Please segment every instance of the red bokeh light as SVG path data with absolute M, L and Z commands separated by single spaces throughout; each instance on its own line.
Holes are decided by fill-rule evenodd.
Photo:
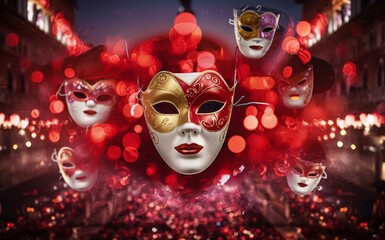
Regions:
M 278 96 L 276 92 L 277 91 L 272 90 L 268 90 L 268 92 L 267 90 L 264 96 L 264 101 L 270 104 L 275 105 L 278 103 Z
M 292 74 L 292 67 L 290 66 L 285 66 L 282 73 L 285 78 L 290 78 Z
M 95 126 L 91 128 L 91 140 L 95 143 L 101 143 L 105 140 L 106 136 L 106 134 L 103 127 L 99 126 Z
M 51 129 L 48 135 L 49 140 L 52 142 L 54 142 L 54 143 L 59 141 L 60 139 L 60 131 L 59 133 L 58 129 L 52 128 L 54 129 Z
M 196 29 L 197 25 L 197 21 L 196 17 L 192 14 L 187 12 L 182 12 L 176 16 L 174 23 L 174 27 L 177 32 L 182 35 L 188 35 L 190 34 Z
M 237 135 L 233 135 L 228 141 L 228 147 L 230 151 L 234 153 L 238 153 L 242 152 L 245 148 L 246 147 L 246 143 L 245 139 L 241 136 Z
M 156 174 L 158 168 L 156 164 L 153 163 L 149 163 L 147 164 L 146 173 L 148 176 L 152 176 Z
M 33 109 L 31 112 L 31 117 L 34 118 L 38 118 L 40 114 L 39 110 L 37 109 Z
M 137 59 L 137 62 L 139 66 L 144 67 L 150 67 L 153 63 L 154 65 L 155 60 L 153 56 L 149 54 L 140 54 Z
M 44 74 L 40 71 L 34 71 L 33 73 L 32 71 L 31 77 L 31 81 L 37 83 L 41 83 L 39 82 L 43 81 L 44 77 Z
M 69 67 L 64 70 L 64 74 L 66 78 L 71 79 L 75 77 L 75 70 L 72 68 Z
M 138 158 L 139 157 L 139 153 L 137 149 L 138 148 L 136 148 L 132 146 L 128 146 L 124 149 L 123 154 L 123 156 L 124 160 L 130 163 L 131 163 L 135 162 Z
M 207 51 L 201 51 L 203 52 L 199 52 L 197 56 L 197 65 L 203 70 L 215 68 L 215 56 L 211 53 Z
M 50 104 L 49 108 L 52 113 L 54 114 L 58 114 L 63 112 L 65 107 L 64 108 L 64 103 L 60 100 L 53 100 Z
M 109 159 L 114 160 L 118 160 L 122 155 L 122 151 L 120 147 L 116 146 L 110 146 L 107 150 L 107 155 Z
M 345 75 L 347 76 L 351 73 L 357 72 L 356 71 L 356 65 L 352 62 L 346 62 L 343 66 L 342 70 Z
M 246 116 L 250 115 L 257 116 L 258 112 L 258 111 L 257 107 L 253 106 L 248 106 L 246 110 Z
M 139 147 L 141 144 L 141 140 L 138 134 L 137 134 L 133 132 L 126 133 L 122 140 L 123 147 L 132 146 L 135 148 L 139 148 Z
M 272 129 L 276 127 L 278 123 L 278 119 L 277 118 L 274 114 L 275 113 L 266 112 L 262 115 L 261 119 L 261 123 L 264 128 L 268 129 Z
M 9 33 L 7 36 L 6 41 L 8 45 L 8 46 L 13 47 L 17 46 L 19 42 L 19 38 L 17 34 L 15 33 Z
M 139 134 L 140 133 L 142 132 L 143 128 L 142 126 L 138 124 L 139 125 L 135 125 L 134 129 L 135 133 Z
M 122 81 L 120 81 L 117 83 L 116 92 L 118 96 L 126 96 L 127 94 L 127 87 L 128 87 L 126 82 Z

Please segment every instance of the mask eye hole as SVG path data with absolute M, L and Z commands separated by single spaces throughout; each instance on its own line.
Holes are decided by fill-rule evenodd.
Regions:
M 69 162 L 63 162 L 62 165 L 64 168 L 74 168 L 75 166 L 73 163 Z
M 315 172 L 310 172 L 309 174 L 308 172 L 308 177 L 312 177 L 313 178 L 318 177 L 318 174 Z
M 251 26 L 247 25 L 241 25 L 240 27 L 243 31 L 248 32 L 253 32 L 253 28 Z
M 263 33 L 268 33 L 274 30 L 274 28 L 272 27 L 266 27 L 263 29 L 262 30 Z
M 114 98 L 113 97 L 112 95 L 105 94 L 101 94 L 103 95 L 100 95 L 95 99 L 100 102 L 105 102 L 110 101 Z
M 306 84 L 306 79 L 301 80 L 298 84 L 298 85 L 303 86 Z
M 298 167 L 293 167 L 293 171 L 297 174 L 298 174 L 302 175 L 303 173 L 302 169 Z
M 77 98 L 80 99 L 87 99 L 87 95 L 85 93 L 77 91 L 75 91 L 71 93 Z
M 199 107 L 199 108 L 197 112 L 198 113 L 202 114 L 213 113 L 218 111 L 224 107 L 222 106 L 226 105 L 222 102 L 216 101 L 208 101 L 204 103 Z
M 179 112 L 178 110 L 172 103 L 168 102 L 160 102 L 152 105 L 152 106 L 155 110 L 156 111 L 161 114 L 179 114 Z

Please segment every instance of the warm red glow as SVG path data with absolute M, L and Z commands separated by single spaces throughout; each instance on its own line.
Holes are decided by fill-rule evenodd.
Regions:
M 228 141 L 228 147 L 230 151 L 234 153 L 238 153 L 242 152 L 245 148 L 246 147 L 246 143 L 245 139 L 241 136 L 237 135 L 233 135 Z
M 122 143 L 124 147 L 131 146 L 138 149 L 141 144 L 141 140 L 138 134 L 137 134 L 133 132 L 126 133 L 122 140 Z
M 139 157 L 139 153 L 137 149 L 138 148 L 136 148 L 132 146 L 128 146 L 124 149 L 123 154 L 123 156 L 124 160 L 130 163 L 131 163 L 135 162 L 138 158 Z
M 49 140 L 52 142 L 54 142 L 54 143 L 59 141 L 60 139 L 60 131 L 59 133 L 58 129 L 52 128 L 54 129 L 51 129 L 48 135 Z
M 175 174 L 171 174 L 167 176 L 166 176 L 165 180 L 165 184 L 171 187 L 175 187 L 177 184 L 177 176 L 173 175 Z
M 95 143 L 101 143 L 105 140 L 106 136 L 106 134 L 104 130 L 101 126 L 95 126 L 91 128 L 91 140 Z
M 258 126 L 258 120 L 256 116 L 252 115 L 249 115 L 245 117 L 243 123 L 244 128 L 250 131 L 251 131 L 255 130 Z
M 352 73 L 355 73 L 356 71 L 356 65 L 352 62 L 346 62 L 343 66 L 342 70 L 345 75 L 347 76 Z
M 298 52 L 298 56 L 303 64 L 304 64 L 308 63 L 311 59 L 311 55 L 309 51 L 306 49 L 302 49 Z
M 20 61 L 20 65 L 21 69 L 26 70 L 30 68 L 32 64 L 32 63 L 31 59 L 27 57 L 23 57 Z
M 31 81 L 37 83 L 41 83 L 39 82 L 43 81 L 44 77 L 44 74 L 40 71 L 34 71 L 33 73 L 32 71 L 31 77 Z
M 140 134 L 142 132 L 143 128 L 141 125 L 137 124 L 138 125 L 135 125 L 134 129 L 135 133 Z
M 153 64 L 154 64 L 155 61 L 153 56 L 152 55 L 143 53 L 138 56 L 137 61 L 138 65 L 142 67 L 149 67 Z
M 178 38 L 172 42 L 172 50 L 174 54 L 179 55 L 185 53 L 187 49 L 187 45 L 184 39 L 182 38 Z
M 264 90 L 273 88 L 275 84 L 274 79 L 268 76 L 264 77 L 255 76 L 251 76 L 247 78 L 241 83 L 245 86 L 245 87 L 251 90 Z
M 275 105 L 278 103 L 278 96 L 276 92 L 277 91 L 272 90 L 268 90 L 268 92 L 267 90 L 264 96 L 264 101 L 270 104 Z
M 182 61 L 178 62 L 178 66 L 181 73 L 187 73 L 192 72 L 194 71 L 193 67 L 194 69 L 194 64 L 192 60 L 188 59 L 186 60 L 180 60 Z
M 246 116 L 250 115 L 257 116 L 258 112 L 258 111 L 257 107 L 253 106 L 248 106 L 246 110 Z
M 38 118 L 40 114 L 39 110 L 37 109 L 33 109 L 31 112 L 31 117 L 34 118 Z
M 264 128 L 268 129 L 272 129 L 276 127 L 278 123 L 278 119 L 277 118 L 274 114 L 274 113 L 269 112 L 265 112 L 262 116 L 261 119 L 261 123 Z
M 200 69 L 205 70 L 215 68 L 215 56 L 211 53 L 207 51 L 201 51 L 203 52 L 199 52 L 197 56 L 197 63 Z
M 192 33 L 196 28 L 197 26 L 197 22 L 196 18 L 193 14 L 186 12 L 184 12 L 177 15 L 174 22 L 174 27 L 177 32 L 182 35 L 188 35 Z
M 290 78 L 292 74 L 292 67 L 290 66 L 285 66 L 282 73 L 285 78 Z
M 55 100 L 51 102 L 49 107 L 50 111 L 54 114 L 58 114 L 62 112 L 63 112 L 64 108 L 64 103 L 60 100 Z
M 116 92 L 118 96 L 126 96 L 127 94 L 127 87 L 128 87 L 126 82 L 122 81 L 120 81 L 117 83 Z
M 17 46 L 19 42 L 19 38 L 17 34 L 15 33 L 9 33 L 7 36 L 6 41 L 8 45 L 8 46 L 13 47 Z
M 299 41 L 295 38 L 288 40 L 287 44 L 286 45 L 286 49 L 287 53 L 291 54 L 292 55 L 297 54 L 300 48 L 300 46 Z
M 107 155 L 109 159 L 114 160 L 119 160 L 119 159 L 122 155 L 122 151 L 120 147 L 116 146 L 110 146 L 107 150 Z
M 73 68 L 69 67 L 64 70 L 64 74 L 66 78 L 71 79 L 74 77 L 75 77 L 75 70 Z
M 147 164 L 146 173 L 148 176 L 152 176 L 156 174 L 158 168 L 156 164 L 152 163 L 148 163 L 150 164 Z
M 304 37 L 310 34 L 311 30 L 311 26 L 309 22 L 305 21 L 301 21 L 297 23 L 296 27 L 296 31 L 299 36 Z

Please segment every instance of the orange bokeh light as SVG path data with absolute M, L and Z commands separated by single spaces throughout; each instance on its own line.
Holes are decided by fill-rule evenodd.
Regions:
M 38 118 L 40 114 L 39 110 L 37 109 L 33 109 L 31 112 L 31 117 L 34 118 Z
M 210 69 L 215 68 L 215 56 L 211 53 L 207 51 L 201 51 L 203 52 L 199 52 L 197 56 L 197 62 L 198 66 L 202 69 Z
M 228 147 L 230 151 L 234 153 L 238 153 L 242 152 L 245 148 L 246 147 L 246 143 L 245 139 L 241 136 L 237 135 L 233 135 L 228 141 Z
M 64 111 L 64 103 L 60 100 L 55 100 L 51 102 L 49 107 L 50 111 L 54 114 L 58 114 Z
M 309 22 L 305 21 L 301 21 L 297 23 L 296 27 L 296 31 L 299 36 L 304 37 L 310 34 L 311 30 L 311 26 Z
M 249 115 L 245 117 L 243 122 L 244 128 L 250 131 L 251 131 L 255 130 L 258 126 L 258 121 L 257 117 L 252 115 Z

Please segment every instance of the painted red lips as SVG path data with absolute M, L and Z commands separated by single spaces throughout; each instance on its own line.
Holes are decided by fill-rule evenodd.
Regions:
M 203 146 L 193 143 L 191 144 L 182 144 L 175 147 L 176 150 L 180 153 L 186 155 L 191 155 L 196 154 L 202 150 L 203 148 Z
M 255 50 L 260 50 L 264 47 L 257 45 L 253 45 L 249 47 L 252 49 Z
M 91 115 L 95 115 L 97 112 L 93 110 L 86 110 L 82 112 L 86 113 L 84 114 Z
M 298 183 L 299 186 L 303 188 L 309 186 L 307 184 L 303 183 Z

